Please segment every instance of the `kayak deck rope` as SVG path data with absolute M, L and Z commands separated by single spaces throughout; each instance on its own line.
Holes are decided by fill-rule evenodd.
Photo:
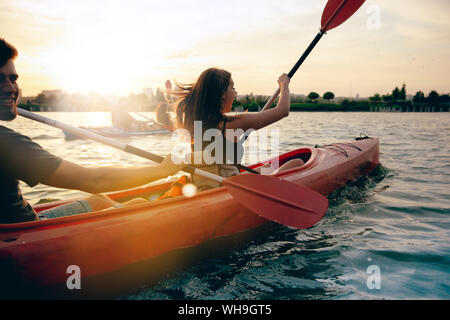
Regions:
M 336 144 L 322 145 L 315 145 L 315 148 L 326 148 L 337 151 L 343 153 L 347 158 L 349 157 L 348 153 L 342 146 L 352 147 L 361 152 L 362 150 L 362 149 L 355 145 L 351 143 L 334 143 Z
M 361 140 L 372 139 L 372 138 L 363 133 L 360 133 L 360 137 L 355 138 L 355 140 L 359 141 Z

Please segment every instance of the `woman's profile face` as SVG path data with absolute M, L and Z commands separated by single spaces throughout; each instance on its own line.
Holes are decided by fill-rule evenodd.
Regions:
M 231 111 L 232 105 L 237 95 L 237 93 L 235 89 L 234 88 L 234 81 L 231 79 L 228 87 L 223 97 L 222 102 L 223 113 L 227 113 Z

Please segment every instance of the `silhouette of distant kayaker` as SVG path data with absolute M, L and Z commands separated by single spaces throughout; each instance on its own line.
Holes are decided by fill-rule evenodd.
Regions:
M 167 130 L 173 131 L 174 129 L 174 125 L 169 113 L 169 107 L 168 103 L 164 102 L 163 102 L 159 104 L 155 110 L 156 118 L 156 124 Z
M 162 125 L 157 123 L 151 119 L 146 120 L 148 121 L 143 121 L 137 120 L 131 116 L 128 112 L 120 108 L 115 108 L 111 113 L 111 120 L 114 127 L 122 131 L 131 132 L 142 131 L 165 130 L 166 128 Z

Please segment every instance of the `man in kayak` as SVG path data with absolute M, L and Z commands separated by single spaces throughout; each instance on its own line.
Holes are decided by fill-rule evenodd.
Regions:
M 19 186 L 19 180 L 23 181 L 32 187 L 40 183 L 60 188 L 79 190 L 93 194 L 88 198 L 42 212 L 45 218 L 101 210 L 118 204 L 100 193 L 131 188 L 141 185 L 166 177 L 179 171 L 184 166 L 174 164 L 169 156 L 160 165 L 137 168 L 113 168 L 109 167 L 89 168 L 80 166 L 51 154 L 29 138 L 3 126 L 0 126 L 0 223 L 13 223 L 39 220 L 38 216 L 31 206 L 22 196 Z M 0 120 L 11 121 L 17 117 L 17 107 L 19 96 L 18 75 L 15 68 L 14 61 L 18 54 L 17 50 L 4 40 L 0 38 Z M 146 201 L 145 199 L 134 199 L 128 205 Z

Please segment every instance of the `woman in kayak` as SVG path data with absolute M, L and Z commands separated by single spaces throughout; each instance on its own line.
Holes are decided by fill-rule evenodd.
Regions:
M 209 129 L 217 129 L 223 142 L 223 150 L 217 150 L 221 155 L 211 154 L 214 159 L 221 159 L 222 163 L 208 164 L 199 164 L 193 161 L 194 165 L 210 172 L 226 177 L 239 174 L 237 166 L 241 162 L 243 154 L 243 140 L 239 140 L 236 132 L 243 134 L 249 130 L 257 130 L 267 126 L 289 115 L 290 107 L 289 77 L 285 74 L 281 75 L 278 80 L 280 88 L 280 97 L 277 106 L 264 112 L 236 114 L 232 116 L 226 114 L 231 111 L 233 102 L 237 95 L 231 73 L 225 70 L 213 68 L 209 68 L 203 72 L 195 83 L 190 85 L 183 85 L 177 84 L 178 89 L 169 93 L 179 97 L 175 104 L 177 126 L 188 130 L 192 137 L 191 148 L 192 153 L 200 151 L 199 147 L 204 152 L 203 159 L 208 158 L 207 152 L 210 141 L 195 141 L 203 140 L 201 136 L 195 137 L 194 127 L 201 125 L 202 133 Z M 204 178 L 194 176 L 194 183 L 201 189 L 209 187 L 216 187 L 218 183 L 213 183 Z M 278 170 L 294 165 L 291 162 Z M 301 165 L 297 161 L 295 165 Z

